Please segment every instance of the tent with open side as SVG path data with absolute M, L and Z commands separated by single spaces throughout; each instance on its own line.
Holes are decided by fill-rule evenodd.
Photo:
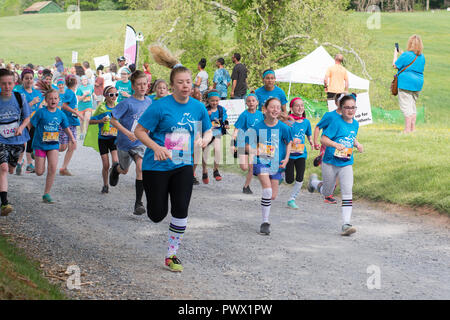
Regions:
M 288 100 L 290 96 L 291 84 L 294 83 L 303 83 L 323 85 L 326 71 L 329 67 L 334 65 L 335 61 L 323 47 L 324 46 L 320 46 L 305 57 L 285 67 L 275 70 L 276 82 L 289 82 Z M 359 93 L 357 98 L 358 110 L 355 118 L 361 123 L 367 124 L 372 123 L 372 119 L 368 92 L 360 94 Z M 357 76 L 347 70 L 349 81 L 349 88 L 365 90 L 369 91 L 369 80 Z M 329 110 L 331 111 L 335 106 L 334 102 L 329 102 Z

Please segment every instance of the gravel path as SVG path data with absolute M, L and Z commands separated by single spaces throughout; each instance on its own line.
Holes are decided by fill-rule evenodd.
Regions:
M 51 194 L 57 203 L 50 205 L 40 202 L 46 177 L 38 177 L 33 174 L 11 175 L 9 197 L 16 210 L 7 218 L 0 219 L 0 230 L 18 235 L 15 239 L 19 246 L 25 247 L 30 256 L 39 260 L 46 273 L 64 270 L 70 265 L 79 265 L 82 274 L 81 281 L 93 283 L 81 286 L 81 290 L 65 290 L 71 298 L 80 299 L 450 299 L 450 237 L 448 219 L 393 211 L 360 201 L 354 202 L 353 223 L 358 231 L 350 237 L 340 237 L 340 206 L 324 204 L 318 194 L 309 194 L 304 188 L 297 202 L 302 208 L 297 212 L 285 207 L 290 188 L 283 183 L 278 199 L 273 203 L 271 213 L 272 234 L 268 237 L 258 234 L 261 219 L 260 206 L 260 187 L 255 179 L 251 185 L 254 195 L 241 194 L 243 177 L 225 172 L 223 181 L 194 187 L 187 230 L 179 254 L 185 268 L 182 274 L 168 272 L 163 265 L 166 250 L 169 216 L 159 224 L 152 223 L 145 215 L 135 217 L 132 213 L 135 175 L 121 176 L 117 187 L 111 187 L 108 195 L 101 195 L 101 164 L 99 155 L 91 149 L 79 146 L 70 167 L 73 177 L 57 177 Z M 366 282 L 372 274 L 367 272 L 369 265 L 380 269 L 380 289 L 369 289 Z

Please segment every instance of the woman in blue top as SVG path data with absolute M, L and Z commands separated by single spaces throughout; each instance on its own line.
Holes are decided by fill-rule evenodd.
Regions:
M 77 138 L 77 128 L 80 124 L 80 119 L 83 120 L 83 116 L 81 112 L 78 111 L 78 101 L 75 93 L 77 86 L 77 78 L 73 75 L 68 75 L 66 78 L 66 84 L 67 88 L 64 95 L 63 99 L 62 110 L 68 119 L 69 127 L 72 133 L 73 137 Z M 63 165 L 59 171 L 60 175 L 67 176 L 72 176 L 68 169 L 68 166 L 74 153 L 76 149 L 76 144 L 71 140 L 69 135 L 66 134 L 65 130 L 60 130 L 59 138 L 60 146 L 59 152 L 63 152 L 67 150 L 64 158 Z
M 147 147 L 142 164 L 144 189 L 147 199 L 147 212 L 150 219 L 154 222 L 160 222 L 165 218 L 168 212 L 168 200 L 170 195 L 172 219 L 169 228 L 168 249 L 165 261 L 165 265 L 172 271 L 182 271 L 183 267 L 176 254 L 186 227 L 188 211 L 193 185 L 193 162 L 194 144 L 198 148 L 205 148 L 212 138 L 211 125 L 207 111 L 203 104 L 197 100 L 190 97 L 192 85 L 192 74 L 190 70 L 182 66 L 177 66 L 171 70 L 170 83 L 173 89 L 173 95 L 167 96 L 154 102 L 142 115 L 134 132 L 137 138 Z
M 247 171 L 246 179 L 243 188 L 243 194 L 253 194 L 250 188 L 250 184 L 253 176 L 253 165 L 251 161 L 249 161 L 249 140 L 253 138 L 254 141 L 256 139 L 254 135 L 255 131 L 250 129 L 260 122 L 264 121 L 264 116 L 261 111 L 257 110 L 258 102 L 257 96 L 253 93 L 250 93 L 246 98 L 247 109 L 240 115 L 234 125 L 235 129 L 232 136 L 232 144 L 231 151 L 238 156 L 241 170 Z
M 213 89 L 215 89 L 219 92 L 220 98 L 222 100 L 226 99 L 228 94 L 227 91 L 231 83 L 231 78 L 228 72 L 224 67 L 225 62 L 223 58 L 219 58 L 216 62 L 216 67 L 219 68 L 215 71 L 213 80 L 214 84 L 213 85 Z
M 36 169 L 35 168 L 36 175 L 41 176 L 45 171 L 45 159 L 47 158 L 48 167 L 44 193 L 42 198 L 44 203 L 54 203 L 49 193 L 54 182 L 58 163 L 59 143 L 59 130 L 60 126 L 70 138 L 71 142 L 76 146 L 76 140 L 69 128 L 69 123 L 65 114 L 58 108 L 59 96 L 58 92 L 49 86 L 45 94 L 46 107 L 40 108 L 31 120 L 32 125 L 36 128 L 35 134 L 33 140 L 33 148 L 35 153 Z
M 81 78 L 81 83 L 78 87 L 76 93 L 78 101 L 78 110 L 82 113 L 84 118 L 81 122 L 81 135 L 80 139 L 82 140 L 86 133 L 90 118 L 92 114 L 93 110 L 93 103 L 94 85 L 90 84 L 88 79 L 86 75 L 82 75 Z
M 118 90 L 119 96 L 117 102 L 119 103 L 123 100 L 130 97 L 134 94 L 134 92 L 132 88 L 132 84 L 130 80 L 129 79 L 131 72 L 129 68 L 125 67 L 121 69 L 121 75 L 120 73 L 121 80 L 117 81 L 115 85 L 116 89 Z
M 103 95 L 105 98 L 104 102 L 100 103 L 90 121 L 89 124 L 98 124 L 99 131 L 98 136 L 98 142 L 99 150 L 102 162 L 102 170 L 103 184 L 102 193 L 109 193 L 108 180 L 108 173 L 110 168 L 110 164 L 108 154 L 111 153 L 112 163 L 119 163 L 117 148 L 115 141 L 118 133 L 117 128 L 113 127 L 110 122 L 112 110 L 115 108 L 118 95 L 119 95 L 116 88 L 112 86 L 108 86 L 104 88 Z
M 286 115 L 286 105 L 287 101 L 285 93 L 282 89 L 275 85 L 276 79 L 274 70 L 268 69 L 263 72 L 263 79 L 264 85 L 256 90 L 255 93 L 257 95 L 259 102 L 258 110 L 262 111 L 262 107 L 268 99 L 275 97 L 281 101 L 282 112 Z M 283 114 L 280 115 L 283 116 Z
M 407 45 L 407 51 L 401 53 L 400 57 L 397 58 L 398 54 L 397 49 L 394 50 L 394 61 L 393 66 L 400 71 L 407 67 L 403 72 L 402 71 L 398 77 L 398 95 L 400 108 L 404 115 L 405 119 L 405 126 L 404 133 L 409 133 L 415 131 L 416 115 L 416 102 L 423 86 L 424 80 L 423 71 L 424 73 L 425 59 L 423 53 L 423 43 L 419 35 L 414 35 L 409 38 Z
M 325 197 L 333 193 L 335 186 L 336 179 L 339 178 L 342 200 L 342 216 L 343 222 L 341 235 L 347 236 L 357 231 L 350 223 L 352 212 L 353 162 L 353 148 L 358 147 L 359 152 L 363 152 L 363 148 L 361 144 L 355 142 L 359 127 L 359 123 L 354 118 L 356 110 L 356 96 L 353 94 L 341 96 L 339 101 L 342 111 L 342 116 L 331 123 L 323 133 L 321 139 L 321 143 L 326 146 L 325 152 L 322 165 L 322 175 L 323 181 L 319 181 L 316 174 L 312 174 L 309 180 L 308 191 L 313 192 L 317 190 Z
M 307 152 L 305 140 L 305 136 L 307 137 L 312 149 L 313 147 L 313 142 L 311 136 L 311 125 L 308 119 L 307 120 L 303 100 L 300 98 L 294 98 L 290 103 L 290 112 L 289 116 L 291 125 L 291 131 L 293 140 L 291 146 L 291 151 L 288 163 L 286 167 L 285 179 L 287 184 L 292 184 L 294 181 L 294 168 L 296 173 L 295 179 L 295 183 L 292 190 L 291 196 L 287 203 L 288 207 L 294 209 L 299 209 L 295 201 L 301 190 L 303 182 L 305 167 L 305 163 L 307 156 Z
M 278 193 L 278 188 L 279 182 L 282 178 L 281 172 L 286 168 L 291 150 L 292 135 L 289 126 L 278 120 L 281 110 L 281 101 L 277 98 L 269 98 L 264 105 L 265 111 L 265 119 L 257 124 L 249 130 L 256 130 L 257 141 L 250 144 L 251 148 L 251 159 L 256 153 L 256 164 L 253 165 L 253 174 L 259 178 L 262 189 L 261 208 L 262 206 L 262 223 L 260 227 L 260 234 L 270 235 L 270 227 L 269 218 L 271 205 L 271 201 L 275 199 Z

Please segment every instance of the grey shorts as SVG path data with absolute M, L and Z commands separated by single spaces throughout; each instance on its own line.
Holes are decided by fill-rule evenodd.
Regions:
M 0 164 L 4 163 L 8 163 L 10 166 L 15 167 L 17 166 L 18 159 L 20 155 L 25 149 L 25 145 L 23 144 L 16 145 L 12 145 L 0 143 Z
M 337 177 L 339 181 L 341 192 L 342 197 L 346 199 L 352 199 L 353 175 L 353 170 L 351 165 L 340 167 L 325 163 L 322 162 L 322 172 L 323 186 L 321 190 L 322 195 L 327 196 L 332 195 L 334 191 Z
M 130 166 L 132 161 L 135 161 L 135 156 L 137 156 L 143 159 L 146 148 L 144 145 L 139 145 L 127 151 L 118 149 L 118 155 L 120 167 L 124 170 L 128 170 Z

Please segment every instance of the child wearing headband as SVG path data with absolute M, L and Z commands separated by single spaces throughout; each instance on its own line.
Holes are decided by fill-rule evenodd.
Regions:
M 255 93 L 257 96 L 259 101 L 258 110 L 262 111 L 262 108 L 268 99 L 274 97 L 280 99 L 282 112 L 286 115 L 286 108 L 287 100 L 285 92 L 275 84 L 276 79 L 274 70 L 268 69 L 264 71 L 262 76 L 264 85 L 256 90 Z

